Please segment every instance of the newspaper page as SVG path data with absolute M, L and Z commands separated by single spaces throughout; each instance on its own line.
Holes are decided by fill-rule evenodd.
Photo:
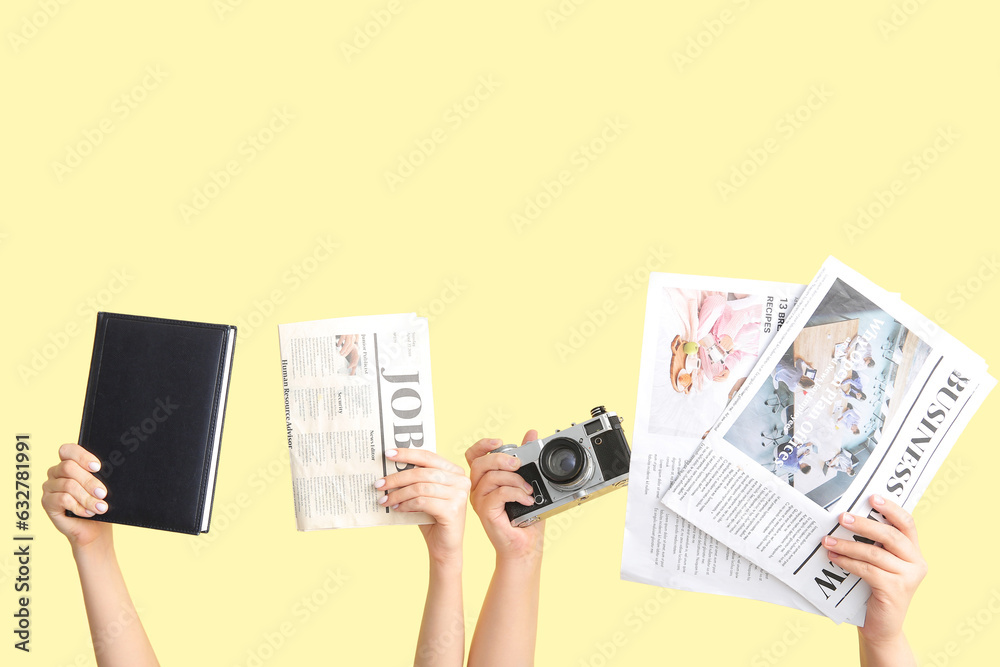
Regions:
M 387 460 L 384 455 L 386 449 L 412 447 L 435 451 L 435 432 L 427 319 L 408 314 L 333 319 L 278 325 L 288 441 L 297 529 L 306 530 L 384 525 L 434 523 L 425 513 L 396 513 L 378 504 L 380 493 L 372 486 L 378 477 L 411 467 Z
M 711 427 L 754 366 L 758 356 L 781 327 L 805 285 L 658 273 L 651 274 L 648 288 L 631 459 L 621 571 L 622 579 L 670 588 L 750 598 L 821 613 L 791 588 L 660 504 L 673 477 L 694 452 L 702 436 Z
M 802 296 L 784 326 L 764 352 L 746 382 L 673 481 L 663 499 L 665 505 L 790 586 L 838 624 L 859 614 L 871 591 L 863 581 L 831 563 L 821 545 L 821 537 L 830 533 L 840 540 L 855 538 L 836 522 L 843 511 L 882 519 L 869 505 L 870 494 L 879 493 L 912 510 L 957 437 L 995 383 L 986 373 L 985 362 L 913 309 L 836 260 L 829 257 Z

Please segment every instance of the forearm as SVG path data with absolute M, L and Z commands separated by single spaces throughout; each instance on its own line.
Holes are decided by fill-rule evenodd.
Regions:
M 97 664 L 101 667 L 139 667 L 155 666 L 159 664 L 130 597 L 117 561 L 113 546 L 109 543 L 105 545 L 93 544 L 81 549 L 73 549 L 80 578 Z
M 859 641 L 860 667 L 917 667 L 917 663 L 912 651 L 904 635 L 901 633 L 894 639 L 877 643 L 866 640 L 859 627 L 858 635 Z
M 443 564 L 431 559 L 428 589 L 414 663 L 415 667 L 463 665 L 465 652 L 464 621 L 462 590 L 462 562 Z
M 537 632 L 541 565 L 541 554 L 534 554 L 523 559 L 503 560 L 499 558 L 479 617 L 469 653 L 468 667 L 525 667 L 533 665 Z

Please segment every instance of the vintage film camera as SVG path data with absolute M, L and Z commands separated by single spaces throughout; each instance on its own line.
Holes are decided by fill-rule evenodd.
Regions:
M 514 502 L 506 502 L 506 512 L 513 526 L 523 526 L 551 516 L 627 484 L 629 471 L 630 451 L 619 417 L 600 406 L 591 410 L 591 419 L 549 436 L 520 446 L 505 445 L 493 451 L 514 455 L 522 464 L 516 472 L 533 486 L 535 502 L 530 507 Z

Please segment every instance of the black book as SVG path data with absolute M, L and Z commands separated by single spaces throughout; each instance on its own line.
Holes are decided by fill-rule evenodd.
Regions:
M 101 470 L 94 474 L 107 486 L 108 511 L 90 519 L 192 534 L 208 532 L 236 332 L 235 326 L 210 324 L 100 312 L 98 316 L 79 443 L 101 460 Z

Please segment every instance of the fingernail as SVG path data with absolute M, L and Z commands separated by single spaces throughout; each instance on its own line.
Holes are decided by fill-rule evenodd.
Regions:
M 395 510 L 396 509 L 400 506 L 399 505 L 398 503 L 391 506 L 391 509 Z
M 395 457 L 398 453 L 396 449 L 390 449 L 385 451 L 385 456 L 389 458 L 391 458 Z
M 873 504 L 877 505 L 881 505 L 880 506 L 885 504 L 885 499 L 881 496 L 877 494 L 875 494 L 872 498 Z
M 840 555 L 836 553 L 831 551 L 827 551 L 827 554 L 828 560 L 834 560 Z
M 378 504 L 382 505 L 386 504 L 388 497 L 389 496 L 384 495 L 378 499 Z
M 88 509 L 85 510 L 85 515 L 89 517 L 91 517 L 95 515 L 96 514 L 92 511 Z
M 507 467 L 511 469 L 517 469 L 520 465 L 520 461 L 516 457 L 512 456 L 506 462 Z
M 525 492 L 529 494 L 529 495 L 533 493 L 533 489 L 531 485 L 526 483 L 523 486 Z
M 833 537 L 831 536 L 827 536 L 823 538 L 824 540 L 824 544 L 829 547 L 831 547 L 837 544 L 837 540 Z
M 383 478 L 379 478 L 381 479 L 376 480 L 373 486 L 377 489 L 383 487 L 385 484 L 385 479 Z
M 498 439 L 491 439 L 490 441 L 491 445 L 498 446 L 503 443 L 502 442 L 502 441 Z
M 846 512 L 842 514 L 842 523 L 847 524 L 851 524 L 855 522 L 854 516 Z
M 96 472 L 100 470 L 101 464 L 97 461 L 93 461 L 89 463 L 89 468 L 92 472 Z
M 102 499 L 106 497 L 107 493 L 105 489 L 101 487 L 95 487 L 93 494 L 96 498 Z
M 96 502 L 96 508 L 99 513 L 101 513 L 105 512 L 108 508 L 107 504 L 102 502 L 98 502 L 97 504 Z

